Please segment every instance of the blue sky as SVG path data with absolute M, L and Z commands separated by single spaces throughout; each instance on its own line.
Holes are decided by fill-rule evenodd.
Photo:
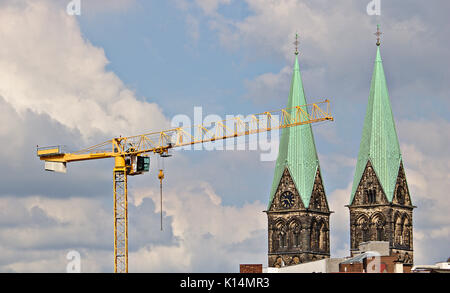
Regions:
M 7 144 L 1 158 L 7 163 L 0 180 L 0 246 L 6 253 L 0 257 L 0 271 L 65 271 L 67 251 L 74 249 L 81 253 L 83 271 L 112 272 L 112 161 L 71 164 L 66 175 L 43 172 L 43 165 L 35 156 L 35 146 L 61 144 L 77 149 L 120 135 L 129 135 L 168 128 L 172 118 L 181 113 L 193 117 L 194 106 L 202 106 L 204 115 L 248 114 L 283 108 L 287 102 L 294 55 L 295 32 L 300 34 L 299 59 L 307 101 L 314 102 L 329 98 L 335 121 L 313 126 L 326 191 L 331 209 L 331 248 L 333 258 L 349 254 L 348 210 L 343 206 L 348 203 L 367 101 L 376 49 L 374 33 L 379 22 L 383 31 L 381 52 L 411 195 L 417 208 L 414 213 L 414 243 L 416 264 L 427 264 L 447 259 L 450 234 L 449 202 L 445 194 L 449 187 L 450 157 L 447 150 L 450 141 L 449 100 L 449 25 L 446 14 L 450 5 L 445 1 L 382 1 L 381 16 L 367 16 L 365 1 L 328 1 L 186 0 L 154 1 L 130 0 L 81 0 L 81 16 L 66 15 L 66 0 L 13 1 L 1 0 L 0 5 L 0 86 L 1 122 L 0 135 Z M 159 231 L 159 187 L 155 172 L 156 158 L 152 164 L 152 173 L 132 178 L 130 185 L 130 271 L 159 272 L 237 272 L 239 263 L 267 263 L 266 209 L 275 162 L 261 162 L 260 151 L 179 151 L 166 161 L 164 233 Z
M 94 44 L 103 47 L 110 62 L 108 69 L 113 71 L 130 87 L 136 90 L 136 94 L 161 105 L 167 115 L 172 116 L 193 105 L 202 105 L 206 111 L 217 113 L 236 112 L 236 108 L 246 111 L 253 110 L 251 104 L 241 98 L 246 93 L 242 80 L 259 72 L 277 69 L 277 64 L 246 60 L 244 56 L 226 50 L 218 44 L 218 36 L 205 25 L 198 28 L 199 39 L 193 39 L 183 10 L 178 9 L 174 1 L 142 1 L 124 11 L 110 14 L 80 16 L 80 23 L 83 34 Z M 239 103 L 237 108 L 234 103 Z

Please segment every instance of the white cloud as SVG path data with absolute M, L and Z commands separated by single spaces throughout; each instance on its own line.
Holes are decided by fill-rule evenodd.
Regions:
M 195 17 L 192 15 L 187 15 L 186 20 L 186 24 L 187 28 L 186 32 L 191 39 L 193 41 L 197 43 L 200 37 L 199 20 Z
M 51 1 L 28 1 L 26 10 L 10 1 L 1 4 L 0 17 L 0 97 L 0 137 L 7 142 L 1 156 L 20 157 L 31 149 L 29 142 L 39 137 L 60 138 L 76 143 L 79 132 L 84 138 L 131 134 L 164 127 L 165 119 L 157 105 L 140 100 L 115 74 L 106 70 L 108 62 L 102 49 L 94 46 L 83 38 L 75 18 L 67 16 L 63 10 L 54 8 Z M 244 262 L 265 263 L 267 250 L 265 204 L 255 201 L 237 207 L 221 203 L 225 201 L 210 184 L 210 178 L 227 176 L 227 172 L 222 170 L 224 175 L 209 175 L 208 182 L 178 182 L 165 193 L 165 231 L 159 235 L 158 192 L 152 189 L 138 189 L 130 194 L 130 271 L 237 271 L 238 264 Z M 0 271 L 63 271 L 67 262 L 65 256 L 69 249 L 76 248 L 82 253 L 82 271 L 112 271 L 112 229 L 110 203 L 106 204 L 97 197 L 89 198 L 52 199 L 46 196 L 2 197 L 0 201 L 0 248 L 4 252 L 0 258 Z M 439 259 L 446 250 L 438 245 L 449 242 L 448 202 L 445 197 L 449 188 L 448 123 L 434 122 L 402 122 L 398 123 L 407 175 L 413 198 L 418 207 L 415 211 L 415 237 L 416 261 L 424 264 Z M 348 40 L 359 34 L 367 35 L 368 24 L 365 20 L 351 33 L 342 34 L 350 26 L 339 25 L 325 30 L 322 22 L 328 17 L 332 23 L 339 24 L 338 16 L 346 10 L 338 7 L 326 17 L 317 9 L 292 1 L 279 1 L 265 7 L 263 2 L 249 1 L 253 14 L 244 20 L 233 22 L 216 15 L 212 20 L 226 46 L 257 46 L 262 54 L 275 52 L 292 60 L 292 38 L 296 28 L 308 28 L 301 32 L 303 45 L 327 53 L 334 53 L 338 64 L 344 51 L 362 54 L 349 49 L 354 43 Z M 348 203 L 350 189 L 349 185 L 328 194 L 331 209 L 335 211 L 331 216 L 332 256 L 348 255 L 348 209 L 343 206 Z M 278 74 L 263 74 L 247 84 L 255 95 L 277 87 L 281 88 L 289 81 L 288 70 L 284 68 Z M 239 162 L 232 166 L 240 183 L 244 174 L 249 175 L 248 152 L 236 154 L 223 154 L 228 167 L 231 156 Z M 199 2 L 204 11 L 214 15 L 223 1 Z M 333 164 L 347 166 L 353 162 L 350 158 L 328 155 Z M 315 68 L 321 54 L 312 55 L 305 54 L 305 71 L 312 63 Z M 227 185 L 239 196 L 242 190 L 253 189 L 239 184 L 232 186 L 226 181 Z M 17 172 L 27 176 L 26 165 L 19 165 Z M 340 35 L 340 42 L 332 42 L 332 35 Z M 174 173 L 185 173 L 187 169 L 174 168 Z M 201 166 L 206 170 L 212 164 L 204 162 Z M 23 177 L 17 177 L 15 182 L 24 182 Z M 8 160 L 8 164 L 17 164 L 17 160 Z M 319 76 L 323 73 L 320 68 L 315 71 Z M 185 158 L 186 167 L 192 163 Z M 82 183 L 93 184 L 94 179 Z M 357 70 L 345 67 L 346 71 Z
M 232 1 L 230 0 L 195 0 L 195 3 L 207 14 L 215 14 L 220 5 L 227 4 L 228 4 Z
M 287 96 L 289 92 L 292 69 L 290 66 L 286 66 L 277 73 L 265 73 L 260 75 L 256 77 L 252 80 L 246 80 L 244 83 L 247 89 L 246 97 L 253 100 L 257 103 L 266 103 L 272 100 L 283 101 L 287 101 Z
M 130 271 L 138 272 L 186 272 L 237 271 L 239 263 L 249 260 L 261 263 L 265 262 L 266 243 L 265 238 L 266 216 L 262 212 L 265 206 L 258 202 L 246 204 L 240 208 L 221 204 L 221 199 L 207 183 L 182 187 L 176 187 L 165 192 L 164 205 L 164 232 L 159 232 L 159 194 L 151 188 L 131 190 L 129 206 L 130 215 L 129 238 L 130 251 L 129 256 Z M 83 271 L 112 271 L 112 241 L 113 237 L 110 206 L 103 203 L 100 199 L 84 198 L 52 199 L 40 196 L 22 198 L 6 197 L 0 198 L 0 241 L 3 253 L 0 257 L 0 271 L 41 272 L 55 271 L 63 272 L 67 263 L 65 256 L 72 248 L 80 252 L 82 257 L 81 262 Z M 248 241 L 254 241 L 258 245 L 246 246 Z M 152 204 L 147 204 L 145 200 L 152 200 Z
M 334 153 L 330 154 L 319 154 L 320 161 L 323 168 L 326 168 L 327 172 L 339 174 L 342 170 L 344 168 L 351 168 L 353 169 L 356 165 L 357 160 L 355 158 L 349 157 L 337 153 Z
M 65 272 L 65 267 L 67 263 L 66 254 L 74 248 L 82 254 L 83 271 L 97 271 L 102 270 L 106 260 L 112 259 L 112 250 L 107 249 L 111 246 L 112 233 L 111 224 L 111 212 L 104 209 L 101 202 L 97 199 L 72 198 L 68 199 L 52 199 L 41 196 L 33 196 L 24 198 L 10 197 L 0 197 L 0 204 L 0 246 L 4 252 L 0 258 L 0 271 L 33 272 Z
M 282 54 L 287 60 L 291 60 L 294 49 L 293 43 L 296 31 L 300 34 L 300 52 L 304 46 L 313 48 L 327 54 L 340 54 L 335 49 L 340 46 L 345 47 L 349 46 L 348 40 L 352 39 L 355 33 L 363 31 L 369 24 L 369 20 L 361 8 L 360 12 L 354 1 L 334 3 L 328 2 L 324 5 L 315 2 L 311 3 L 303 1 L 287 0 L 277 1 L 245 0 L 250 15 L 238 20 L 229 19 L 218 13 L 217 5 L 211 5 L 207 15 L 212 16 L 210 20 L 211 27 L 218 32 L 222 45 L 231 49 L 237 49 L 243 47 L 251 48 L 252 53 L 264 55 Z M 361 24 L 357 27 L 353 27 L 354 32 L 346 35 L 345 30 L 356 21 Z M 336 35 L 339 35 L 340 42 L 332 42 Z M 351 17 L 342 17 L 345 15 L 351 15 Z M 335 24 L 330 27 L 330 23 Z M 310 60 L 311 56 L 306 56 Z
M 129 272 L 152 272 L 156 273 L 173 272 L 192 272 L 191 261 L 191 252 L 186 250 L 186 247 L 174 245 L 172 246 L 146 246 L 141 248 L 136 252 L 131 253 L 129 256 Z
M 2 175 L 2 190 L 0 198 L 0 247 L 4 253 L 0 258 L 0 270 L 25 272 L 32 271 L 65 271 L 66 255 L 69 250 L 75 248 L 82 253 L 84 271 L 112 271 L 112 210 L 100 200 L 103 192 L 94 186 L 105 179 L 94 165 L 86 164 L 87 168 L 75 168 L 70 180 L 44 173 L 34 152 L 35 144 L 43 142 L 62 143 L 77 147 L 115 136 L 132 134 L 159 129 L 169 125 L 158 105 L 141 100 L 112 72 L 105 70 L 108 62 L 102 49 L 94 46 L 83 38 L 76 18 L 66 14 L 64 5 L 51 0 L 33 1 L 16 1 L 2 1 L 0 12 L 0 36 L 2 40 L 0 51 L 0 139 L 7 141 L 0 156 L 7 167 Z M 89 197 L 83 192 L 85 198 L 68 196 L 80 192 L 76 182 L 78 174 L 84 177 L 82 183 L 89 187 Z M 44 185 L 46 194 L 39 193 Z M 110 172 L 104 177 L 110 178 Z
M 265 263 L 266 242 L 264 238 L 266 233 L 266 215 L 262 212 L 266 206 L 258 201 L 245 204 L 241 207 L 222 205 L 220 196 L 216 194 L 210 185 L 205 182 L 196 182 L 190 185 L 171 189 L 165 193 L 164 198 L 163 210 L 166 217 L 171 219 L 170 228 L 173 232 L 173 236 L 177 239 L 176 243 L 168 246 L 149 245 L 135 253 L 137 266 L 148 271 L 159 272 L 174 271 L 181 272 L 186 271 L 207 272 L 212 270 L 227 271 L 237 270 L 239 264 L 246 259 L 251 259 L 258 263 Z M 159 213 L 159 194 L 149 189 L 137 189 L 132 191 L 132 197 L 145 198 L 151 198 L 155 204 L 155 213 Z M 250 248 L 245 246 L 239 247 L 243 243 L 253 240 L 255 237 L 258 242 L 258 246 Z M 210 264 L 203 259 L 210 260 Z
M 349 241 L 350 237 L 349 230 L 350 221 L 349 216 L 349 209 L 344 205 L 348 205 L 352 184 L 351 181 L 346 188 L 342 189 L 337 189 L 333 191 L 327 195 L 330 209 L 334 212 L 330 217 L 330 243 L 331 253 L 332 257 L 344 257 L 350 255 L 349 248 Z
M 76 18 L 68 15 L 51 2 L 52 1 L 27 1 L 24 8 L 12 4 L 3 6 L 0 12 L 0 36 L 2 43 L 0 50 L 0 95 L 18 112 L 23 116 L 29 110 L 39 114 L 45 114 L 70 129 L 79 130 L 84 139 L 94 138 L 98 135 L 116 136 L 123 135 L 132 135 L 152 130 L 158 130 L 168 125 L 162 112 L 158 105 L 137 99 L 132 91 L 112 72 L 105 70 L 108 62 L 103 49 L 94 46 L 82 37 Z
M 450 187 L 449 173 L 450 167 L 450 155 L 447 148 L 450 144 L 450 123 L 441 120 L 415 121 L 403 120 L 398 123 L 399 134 L 402 139 L 402 150 L 403 158 L 409 185 L 413 201 L 418 207 L 416 211 L 418 217 L 416 222 L 425 229 L 440 231 L 445 227 L 450 227 L 450 219 L 447 212 L 450 208 L 450 203 L 446 195 Z M 435 235 L 446 235 L 441 233 L 431 233 L 431 239 Z
M 390 75 L 404 82 L 390 89 L 392 94 L 401 89 L 401 95 L 397 95 L 402 105 L 400 110 L 409 113 L 410 108 L 420 112 L 419 103 L 407 103 L 406 99 L 410 100 L 412 95 L 427 95 L 432 91 L 434 97 L 440 97 L 445 104 L 449 87 L 442 80 L 448 75 L 442 63 L 450 59 L 442 44 L 448 42 L 441 25 L 437 25 L 438 21 L 446 18 L 429 19 L 430 14 L 425 11 L 442 9 L 443 4 L 427 5 L 417 2 L 412 5 L 411 10 L 403 10 L 403 4 L 386 3 L 382 19 L 370 17 L 366 14 L 366 6 L 360 1 L 307 1 L 285 0 L 276 1 L 254 0 L 245 0 L 248 13 L 237 20 L 221 13 L 217 6 L 214 13 L 205 14 L 211 30 L 216 33 L 223 47 L 260 62 L 261 58 L 269 58 L 275 60 L 282 58 L 289 63 L 293 60 L 294 47 L 293 43 L 296 31 L 300 36 L 300 55 L 305 80 L 306 90 L 317 89 L 311 94 L 320 95 L 328 94 L 330 99 L 338 101 L 339 96 L 346 98 L 345 103 L 360 98 L 360 90 L 365 89 L 370 83 L 370 77 L 365 76 L 372 67 L 369 57 L 373 58 L 375 51 L 375 38 L 372 34 L 376 28 L 376 23 L 381 21 L 382 25 L 385 57 L 395 56 L 395 62 L 385 63 L 392 68 Z M 253 97 L 264 96 L 264 91 L 259 91 L 254 95 L 254 88 L 261 88 L 261 82 L 265 78 L 270 78 L 265 84 L 271 93 L 270 82 L 282 76 L 275 73 L 262 73 L 252 81 L 244 82 Z
M 237 271 L 239 263 L 246 260 L 265 261 L 265 216 L 262 212 L 266 206 L 257 202 L 246 204 L 240 208 L 224 205 L 221 198 L 210 185 L 199 181 L 197 186 L 187 188 L 181 183 L 166 197 L 174 199 L 167 204 L 165 222 L 168 226 L 163 234 L 159 234 L 158 214 L 148 208 L 148 196 L 130 196 L 130 271 Z M 145 109 L 150 104 L 136 100 L 113 74 L 104 70 L 105 61 L 103 51 L 90 45 L 84 41 L 80 41 L 78 50 L 82 51 L 98 65 L 96 71 L 88 66 L 85 73 L 80 67 L 78 73 L 81 79 L 98 79 L 108 94 L 107 98 L 116 99 L 116 108 L 107 106 L 108 101 L 103 94 L 92 101 L 83 100 L 82 85 L 73 84 L 62 76 L 66 73 L 64 66 L 57 64 L 64 58 L 55 55 L 55 65 L 49 57 L 57 42 L 44 43 L 44 49 L 36 45 L 36 49 L 45 53 L 41 61 L 32 60 L 36 68 L 28 68 L 28 62 L 18 62 L 29 57 L 13 51 L 16 39 L 8 50 L 3 48 L 1 62 L 11 67 L 17 66 L 26 75 L 22 78 L 18 75 L 11 77 L 18 86 L 13 88 L 9 82 L 0 83 L 4 99 L 0 99 L 1 122 L 0 137 L 11 142 L 6 146 L 9 159 L 13 156 L 19 157 L 30 153 L 30 142 L 38 137 L 63 138 L 67 141 L 75 143 L 77 134 L 81 132 L 86 138 L 100 131 L 92 123 L 85 123 L 84 117 L 89 116 L 89 111 L 69 108 L 63 115 L 52 108 L 43 107 L 41 102 L 50 104 L 55 102 L 58 109 L 68 107 L 73 99 L 78 99 L 81 105 L 92 103 L 103 116 L 112 116 L 125 110 L 135 113 L 135 120 L 140 122 L 133 127 L 138 127 L 150 119 L 159 120 L 160 112 L 152 112 Z M 63 272 L 67 263 L 65 256 L 69 250 L 75 249 L 81 252 L 83 272 L 112 271 L 112 212 L 109 204 L 105 204 L 93 190 L 93 196 L 88 198 L 76 197 L 57 199 L 42 195 L 18 197 L 1 195 L 0 202 L 1 211 L 0 216 L 0 247 L 4 253 L 0 259 L 0 271 L 37 272 Z M 59 99 L 43 97 L 44 90 L 39 88 L 41 81 L 46 90 L 59 92 L 68 91 L 74 96 L 63 96 Z M 34 18 L 34 14 L 47 13 L 50 6 L 32 6 L 27 17 Z M 57 184 L 58 176 L 43 182 L 51 192 Z M 107 125 L 101 132 L 105 135 L 117 128 L 129 129 L 120 125 Z M 36 85 L 38 92 L 31 97 L 26 96 L 25 92 Z M 14 159 L 19 174 L 28 167 Z M 122 85 L 126 95 L 113 96 Z M 82 184 L 93 185 L 96 175 L 89 180 L 84 180 Z M 256 239 L 256 245 L 246 246 L 241 244 Z M 92 176 L 94 172 L 86 169 L 84 176 Z M 60 74 L 52 74 L 51 67 L 59 70 Z M 129 121 L 131 130 L 134 119 L 121 117 Z M 40 74 L 53 77 L 43 81 Z M 13 15 L 18 16 L 18 11 L 9 7 Z M 74 32 L 71 38 L 79 39 L 79 35 Z M 151 206 L 158 206 L 159 200 L 155 192 L 156 204 Z M 94 88 L 88 90 L 96 91 L 97 83 L 93 83 Z M 46 21 L 37 17 L 45 25 Z M 103 78 L 112 82 L 102 82 Z M 81 97 L 75 95 L 79 90 Z M 17 182 L 24 178 L 15 178 Z
M 136 0 L 93 0 L 83 1 L 83 0 L 80 2 L 82 6 L 82 14 L 85 12 L 100 12 L 121 11 L 125 11 L 134 5 L 136 5 Z

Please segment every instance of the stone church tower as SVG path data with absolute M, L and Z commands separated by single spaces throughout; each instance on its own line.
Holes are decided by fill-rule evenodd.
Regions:
M 330 213 L 323 185 L 320 168 L 311 125 L 307 124 L 283 129 L 282 133 L 268 208 L 266 212 L 268 217 L 268 267 L 278 267 L 292 265 L 330 257 L 329 224 Z M 302 105 L 307 105 L 306 101 L 298 61 L 298 52 L 296 52 L 293 75 L 287 108 L 291 108 Z
M 380 43 L 378 39 L 376 56 L 368 104 L 365 118 L 357 163 L 349 205 L 350 221 L 351 255 L 357 254 L 359 243 L 370 241 L 386 241 L 390 243 L 390 255 L 398 255 L 399 261 L 409 264 L 413 264 L 413 231 L 412 220 L 413 206 L 408 188 L 392 111 L 380 52 Z M 378 30 L 377 37 L 381 34 Z

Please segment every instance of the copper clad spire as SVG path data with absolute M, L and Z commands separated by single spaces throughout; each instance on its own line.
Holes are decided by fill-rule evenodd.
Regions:
M 309 206 L 316 175 L 319 168 L 319 162 L 316 149 L 311 125 L 299 125 L 291 129 L 287 128 L 282 130 L 280 143 L 271 192 L 268 210 L 274 198 L 284 171 L 287 168 L 293 180 L 305 207 Z M 296 47 L 295 58 L 290 90 L 287 107 L 289 109 L 294 109 L 298 106 L 307 105 L 298 59 L 298 47 Z M 290 115 L 295 115 L 295 110 L 291 110 Z M 298 43 L 298 33 L 296 35 L 296 46 Z

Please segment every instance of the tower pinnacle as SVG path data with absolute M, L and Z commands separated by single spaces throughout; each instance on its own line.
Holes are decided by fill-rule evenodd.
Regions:
M 296 31 L 295 42 L 293 43 L 295 46 L 295 55 L 298 55 L 299 54 L 298 50 L 298 46 L 299 42 L 298 37 L 299 36 L 297 32 Z
M 377 41 L 376 45 L 379 46 L 380 46 L 381 42 L 380 41 L 382 33 L 380 30 L 380 26 L 378 23 L 377 28 L 377 32 L 376 32 L 373 34 L 377 37 Z

